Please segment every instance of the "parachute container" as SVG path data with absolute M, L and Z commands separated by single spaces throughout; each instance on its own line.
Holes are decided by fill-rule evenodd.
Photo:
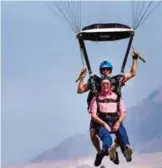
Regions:
M 114 41 L 128 38 L 134 35 L 135 34 L 135 30 L 134 30 L 130 27 L 126 25 L 118 23 L 98 23 L 100 24 L 95 24 L 89 25 L 85 27 L 77 34 L 77 38 L 81 38 L 82 40 L 97 41 Z

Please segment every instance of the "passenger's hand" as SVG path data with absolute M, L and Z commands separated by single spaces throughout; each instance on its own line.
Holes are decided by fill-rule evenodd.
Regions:
M 112 128 L 112 131 L 115 132 L 119 129 L 120 123 L 119 124 L 118 120 Z
M 107 124 L 105 124 L 104 126 L 110 133 L 111 131 L 111 127 Z

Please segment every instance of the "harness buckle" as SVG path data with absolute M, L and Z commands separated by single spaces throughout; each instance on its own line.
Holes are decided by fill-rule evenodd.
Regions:
M 110 119 L 111 117 L 111 115 L 109 114 L 105 114 L 106 119 Z

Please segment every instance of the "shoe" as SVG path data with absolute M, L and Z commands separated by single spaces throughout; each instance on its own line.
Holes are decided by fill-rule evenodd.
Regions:
M 101 164 L 102 160 L 105 155 L 105 152 L 102 151 L 98 153 L 97 152 L 94 164 L 95 166 L 99 166 Z
M 128 145 L 126 145 L 124 151 L 124 155 L 126 159 L 127 162 L 130 162 L 132 159 L 132 152 L 133 154 L 132 148 Z
M 100 168 L 106 168 L 103 164 Z
M 118 152 L 116 152 L 116 159 L 114 160 L 113 161 L 114 164 L 118 165 L 119 163 L 119 159 Z
M 115 161 L 116 159 L 116 147 L 117 146 L 113 145 L 108 149 L 109 156 L 111 161 Z

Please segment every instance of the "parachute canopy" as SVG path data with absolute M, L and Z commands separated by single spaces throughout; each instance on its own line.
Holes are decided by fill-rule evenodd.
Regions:
M 77 35 L 78 38 L 82 38 L 83 40 L 98 41 L 114 41 L 123 39 L 128 38 L 133 35 L 134 35 L 135 31 L 128 26 L 123 24 L 115 23 L 97 23 L 99 24 L 94 24 L 84 27 Z
M 84 18 L 83 17 L 83 13 L 85 12 L 84 8 L 88 2 L 81 0 L 74 1 L 70 0 L 65 0 L 67 1 L 60 1 L 48 2 L 49 6 L 50 4 L 50 8 L 52 7 L 53 12 L 68 23 L 74 33 L 77 34 L 81 31 L 84 26 L 84 21 L 88 19 Z M 127 3 L 130 3 L 130 15 L 129 15 L 132 22 L 133 23 L 128 23 L 132 29 L 136 30 L 139 26 L 143 24 L 152 13 L 152 12 L 156 10 L 156 8 L 162 3 L 159 1 L 131 1 Z M 113 4 L 105 1 L 105 5 L 106 5 L 109 7 Z M 102 17 L 105 17 L 103 14 Z M 113 3 L 117 3 L 119 2 L 115 2 Z M 97 23 L 98 23 L 97 19 L 96 22 Z

